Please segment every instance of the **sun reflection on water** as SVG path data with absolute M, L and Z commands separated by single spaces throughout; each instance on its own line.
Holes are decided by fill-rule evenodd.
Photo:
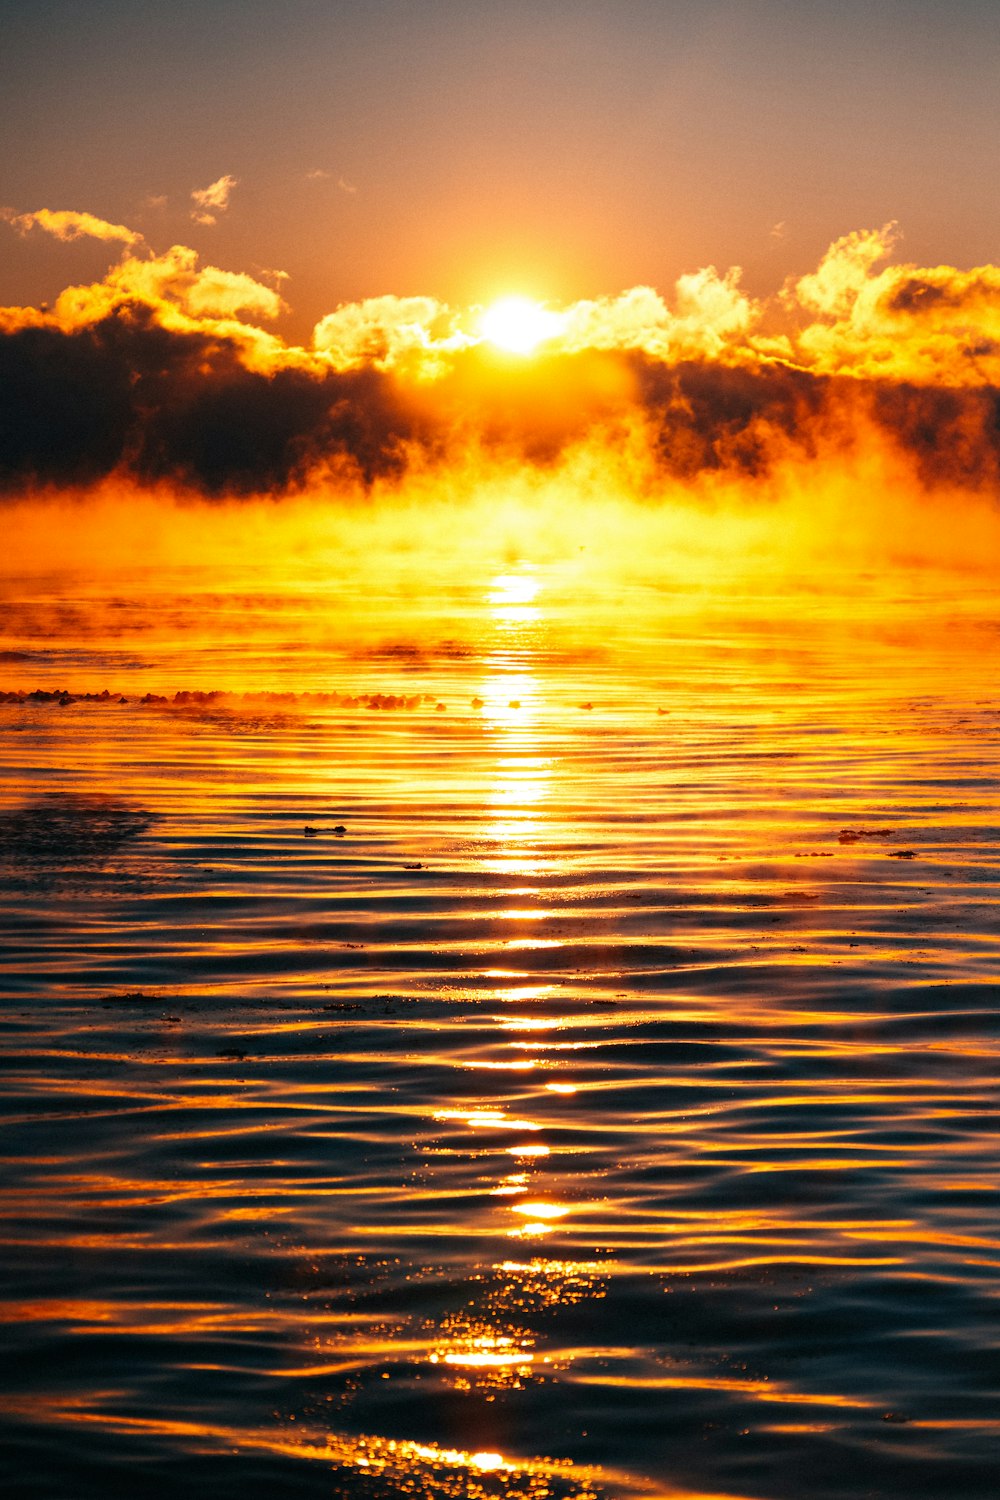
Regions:
M 523 564 L 520 571 L 496 575 L 491 581 L 486 596 L 498 625 L 518 627 L 538 619 L 540 611 L 533 606 L 541 585 L 532 564 Z
M 493 778 L 485 801 L 489 820 L 483 834 L 490 852 L 488 868 L 498 872 L 537 876 L 544 867 L 539 855 L 544 829 L 542 806 L 551 794 L 552 761 L 541 749 L 540 725 L 545 706 L 535 667 L 537 631 L 544 614 L 536 602 L 541 592 L 541 580 L 526 566 L 520 571 L 496 576 L 486 590 L 487 623 L 493 632 L 493 641 L 484 652 L 484 673 L 477 695 L 484 723 L 496 737 Z
M 484 732 L 488 768 L 479 841 L 480 865 L 493 893 L 486 915 L 518 967 L 494 965 L 480 969 L 487 1000 L 496 1006 L 489 1035 L 475 1055 L 455 1062 L 456 1077 L 478 1077 L 477 1098 L 459 1092 L 433 1113 L 438 1124 L 464 1127 L 469 1145 L 453 1144 L 451 1160 L 466 1155 L 471 1175 L 464 1183 L 462 1201 L 477 1213 L 475 1233 L 495 1237 L 498 1244 L 555 1237 L 585 1196 L 575 1180 L 568 1195 L 557 1166 L 558 1148 L 546 1136 L 553 1121 L 572 1108 L 577 1086 L 566 1075 L 568 1058 L 556 1038 L 566 1022 L 563 978 L 536 978 L 536 952 L 561 948 L 564 940 L 551 935 L 548 879 L 556 859 L 551 806 L 559 775 L 541 670 L 543 578 L 535 568 L 524 566 L 493 578 L 484 594 L 488 643 L 475 703 Z M 490 1392 L 540 1378 L 558 1356 L 535 1348 L 535 1339 L 523 1326 L 523 1311 L 573 1302 L 597 1285 L 589 1269 L 540 1257 L 524 1263 L 505 1258 L 482 1274 L 482 1295 L 438 1321 L 427 1347 L 427 1360 L 452 1389 Z M 520 1038 L 526 1032 L 541 1034 L 526 1056 Z M 483 955 L 496 956 L 495 937 Z

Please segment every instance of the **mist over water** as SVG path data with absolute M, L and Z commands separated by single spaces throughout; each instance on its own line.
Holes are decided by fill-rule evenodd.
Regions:
M 512 510 L 481 533 L 445 508 L 407 545 L 373 514 L 355 528 L 269 553 L 249 508 L 244 538 L 139 568 L 115 558 L 115 528 L 106 528 L 109 567 L 70 572 L 61 545 L 2 582 L 0 742 L 0 982 L 4 1035 L 3 1315 L 8 1353 L 7 1492 L 14 1496 L 209 1495 L 525 1497 L 984 1500 L 995 1495 L 998 1428 L 996 1161 L 997 1056 L 997 605 L 988 574 L 953 567 L 961 545 L 942 531 L 936 561 L 888 568 L 831 544 L 828 566 L 792 564 L 788 541 L 742 516 L 714 520 L 726 548 L 697 550 L 690 528 L 614 512 L 581 530 Z M 883 509 L 877 535 L 897 553 L 920 550 L 927 517 L 894 528 Z

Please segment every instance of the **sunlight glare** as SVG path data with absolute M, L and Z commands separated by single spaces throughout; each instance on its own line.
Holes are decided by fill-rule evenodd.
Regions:
M 506 296 L 492 304 L 484 313 L 480 321 L 480 333 L 485 340 L 504 351 L 521 355 L 532 354 L 541 343 L 554 337 L 560 330 L 563 320 L 540 304 L 522 296 Z

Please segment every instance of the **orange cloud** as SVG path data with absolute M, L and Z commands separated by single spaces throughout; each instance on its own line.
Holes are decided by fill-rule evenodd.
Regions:
M 119 242 L 127 246 L 133 246 L 142 242 L 142 236 L 123 225 L 110 223 L 89 213 L 66 210 L 54 211 L 44 208 L 33 212 L 20 214 L 7 210 L 0 211 L 0 215 L 23 234 L 27 234 L 34 228 L 40 228 L 60 240 L 67 242 L 82 238 L 90 238 L 110 242 Z
M 213 266 L 198 267 L 198 252 L 177 244 L 162 255 L 141 259 L 129 256 L 110 270 L 103 282 L 84 288 L 69 288 L 59 296 L 55 311 L 69 324 L 92 321 L 123 301 L 140 301 L 165 311 L 178 310 L 194 321 L 205 319 L 231 319 L 243 316 L 268 320 L 277 317 L 285 306 L 278 293 L 244 273 L 225 271 Z
M 652 287 L 638 286 L 617 296 L 575 303 L 562 314 L 562 331 L 552 343 L 569 353 L 586 349 L 635 349 L 659 358 L 720 357 L 736 349 L 760 320 L 762 309 L 739 288 L 740 270 L 734 267 L 721 277 L 713 266 L 678 279 L 673 311 Z
M 48 312 L 30 308 L 0 308 L 0 332 L 12 333 L 24 327 L 52 327 L 69 334 L 135 307 L 142 307 L 162 328 L 178 333 L 211 334 L 234 343 L 247 367 L 262 370 L 285 366 L 307 367 L 315 364 L 315 356 L 285 344 L 258 324 L 276 317 L 287 307 L 278 293 L 245 273 L 226 271 L 214 266 L 199 267 L 197 251 L 177 244 L 161 255 L 142 257 L 127 255 L 98 283 L 65 288 Z
M 874 270 L 896 245 L 895 227 L 887 224 L 882 230 L 854 233 L 833 243 L 816 272 L 802 278 L 784 292 L 786 307 L 812 315 L 799 331 L 794 344 L 799 363 L 823 373 L 969 387 L 1000 383 L 1000 268 L 988 266 L 962 271 L 946 266 L 922 268 L 907 263 Z
M 826 316 L 840 318 L 850 315 L 869 284 L 872 268 L 890 253 L 898 238 L 896 226 L 889 222 L 880 230 L 854 232 L 839 239 L 831 245 L 816 271 L 800 278 L 786 295 L 789 301 L 810 311 Z
M 238 179 L 230 175 L 224 175 L 204 189 L 192 191 L 191 198 L 196 206 L 191 212 L 191 218 L 197 223 L 208 226 L 216 224 L 218 216 L 228 208 L 230 195 L 238 184 Z
M 404 365 L 424 375 L 441 372 L 447 357 L 475 341 L 458 329 L 456 316 L 447 306 L 430 297 L 400 297 L 387 295 L 354 303 L 345 304 L 316 324 L 312 345 L 339 370 L 371 365 L 383 370 Z

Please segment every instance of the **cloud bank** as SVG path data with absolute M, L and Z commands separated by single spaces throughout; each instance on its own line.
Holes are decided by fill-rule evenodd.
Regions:
M 648 494 L 661 482 L 766 477 L 782 464 L 801 464 L 871 448 L 894 453 L 922 485 L 994 492 L 1000 478 L 1000 267 L 960 269 L 888 263 L 897 243 L 893 227 L 849 234 L 833 244 L 815 271 L 787 284 L 770 303 L 750 298 L 737 271 L 705 268 L 680 278 L 669 298 L 645 286 L 558 309 L 552 337 L 529 359 L 505 356 L 481 339 L 477 310 L 456 310 L 430 297 L 380 297 L 340 306 L 317 323 L 310 347 L 289 344 L 266 326 L 287 309 L 277 291 L 249 275 L 203 264 L 188 246 L 140 254 L 140 236 L 85 213 L 6 214 L 18 233 L 39 228 L 66 240 L 85 235 L 122 244 L 122 257 L 99 283 L 68 287 L 50 308 L 0 308 L 0 495 L 14 497 L 54 489 L 87 490 L 113 478 L 216 498 L 346 489 L 479 455 L 547 466 L 588 445 L 631 457 Z M 193 195 L 201 213 L 223 212 L 236 180 L 226 177 Z

